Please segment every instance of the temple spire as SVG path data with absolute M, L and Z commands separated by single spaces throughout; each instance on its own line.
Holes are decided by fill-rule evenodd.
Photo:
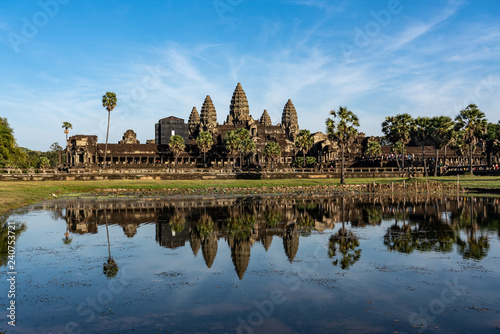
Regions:
M 208 131 L 213 132 L 214 130 L 217 126 L 217 117 L 215 108 L 210 96 L 208 95 L 207 95 L 203 104 L 201 111 L 200 119 L 201 123 L 201 131 Z
M 188 124 L 189 135 L 193 138 L 195 139 L 198 135 L 198 130 L 200 123 L 200 116 L 197 110 L 194 106 L 189 117 Z
M 265 126 L 271 126 L 272 124 L 271 119 L 267 111 L 268 110 L 264 110 L 264 111 L 261 117 L 259 123 Z
M 249 112 L 249 106 L 247 98 L 245 93 L 242 87 L 241 83 L 238 83 L 233 94 L 230 106 L 230 112 L 227 118 L 226 123 L 231 124 L 247 124 L 251 119 Z
M 299 132 L 298 119 L 296 110 L 290 98 L 285 105 L 283 110 L 282 117 L 282 121 L 281 125 L 284 129 L 287 136 L 289 140 L 294 141 Z

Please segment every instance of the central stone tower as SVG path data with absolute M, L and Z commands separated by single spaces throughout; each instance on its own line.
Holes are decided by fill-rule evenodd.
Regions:
M 230 106 L 230 111 L 225 124 L 243 125 L 247 125 L 253 120 L 249 112 L 249 106 L 247 98 L 245 93 L 240 83 L 238 83 L 233 94 Z

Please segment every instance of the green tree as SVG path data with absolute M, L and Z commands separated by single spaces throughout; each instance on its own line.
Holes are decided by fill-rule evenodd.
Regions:
M 435 161 L 434 176 L 437 176 L 437 170 L 439 154 L 439 150 L 449 145 L 452 141 L 454 137 L 454 130 L 455 124 L 453 120 L 449 117 L 445 116 L 437 116 L 430 119 L 429 124 L 429 136 L 432 142 L 433 146 L 435 150 Z
M 180 136 L 179 135 L 175 135 L 170 137 L 169 146 L 170 150 L 174 153 L 175 159 L 175 166 L 177 166 L 177 163 L 178 157 L 185 147 L 185 143 L 184 139 Z
M 14 137 L 14 133 L 8 122 L 6 118 L 0 118 L 0 167 L 20 167 L 26 164 L 27 157 L 26 152 L 19 148 Z
M 236 161 L 235 157 L 238 152 L 240 148 L 240 135 L 234 130 L 226 132 L 224 139 L 224 144 L 226 149 L 231 153 L 233 160 L 233 168 L 236 169 Z
M 54 142 L 50 147 L 50 152 L 49 150 L 48 155 L 50 162 L 50 166 L 54 167 L 61 164 L 62 162 L 62 152 L 65 150 L 57 143 L 59 142 Z
M 273 168 L 273 164 L 275 160 L 279 158 L 281 154 L 281 148 L 278 143 L 274 142 L 269 142 L 265 145 L 264 152 L 264 156 L 266 156 L 271 162 L 271 168 Z
M 404 162 L 405 149 L 405 145 L 408 144 L 411 138 L 411 134 L 413 131 L 414 123 L 412 118 L 409 114 L 405 113 L 406 114 L 399 114 L 395 116 L 387 117 L 382 124 L 382 131 L 385 135 L 385 136 L 392 144 L 401 143 L 403 160 L 402 158 L 402 165 L 403 171 L 405 167 Z
M 300 130 L 295 141 L 295 147 L 302 151 L 303 155 L 303 163 L 304 163 L 303 167 L 306 167 L 306 160 L 305 156 L 306 154 L 314 144 L 314 140 L 309 130 Z
M 377 140 L 373 139 L 369 139 L 366 146 L 364 153 L 364 155 L 370 158 L 374 158 L 380 156 L 381 154 L 381 146 L 379 142 Z
M 64 132 L 66 136 L 66 144 L 68 140 L 69 129 L 72 129 L 72 124 L 68 122 L 63 122 L 62 124 L 62 128 L 64 128 Z
M 427 160 L 425 156 L 425 146 L 429 144 L 430 138 L 429 140 L 430 134 L 430 119 L 427 117 L 417 117 L 414 121 L 414 126 L 413 124 L 411 136 L 422 148 L 422 157 L 424 165 L 424 171 L 426 178 L 428 175 L 427 164 Z
M 50 167 L 50 160 L 45 156 L 41 156 L 39 159 L 38 163 L 38 167 L 42 169 L 43 170 Z
M 329 118 L 326 120 L 327 132 L 328 136 L 333 140 L 337 141 L 339 146 L 341 149 L 341 184 L 345 184 L 345 159 L 344 154 L 346 147 L 352 143 L 358 134 L 356 127 L 359 127 L 359 121 L 356 115 L 345 107 L 339 107 L 339 111 L 332 110 L 329 114 L 333 116 L 333 119 Z
M 206 154 L 211 148 L 214 143 L 213 137 L 211 133 L 206 131 L 201 131 L 196 139 L 196 142 L 201 152 L 203 152 L 203 157 L 204 167 L 206 167 Z
M 249 144 L 248 140 L 250 140 L 250 135 L 248 130 L 244 128 L 240 128 L 236 130 L 236 134 L 238 135 L 238 149 L 240 156 L 240 170 L 242 166 L 242 158 L 245 153 L 245 151 L 243 145 L 246 140 L 248 145 Z
M 117 102 L 117 98 L 115 93 L 111 92 L 107 92 L 104 96 L 103 94 L 102 101 L 103 107 L 105 107 L 108 112 L 108 117 L 107 128 L 106 139 L 104 157 L 104 169 L 106 165 L 107 146 L 108 144 L 109 127 L 110 121 L 110 114 L 112 110 L 116 107 Z
M 256 147 L 255 143 L 252 139 L 248 138 L 246 139 L 244 139 L 241 143 L 241 150 L 243 153 L 244 157 L 248 158 L 249 155 L 255 152 Z M 247 168 L 249 165 L 249 159 L 247 162 Z
M 473 169 L 472 156 L 473 150 L 479 139 L 486 131 L 488 123 L 483 112 L 479 110 L 475 104 L 471 104 L 464 109 L 460 111 L 459 115 L 455 118 L 456 124 L 455 129 L 459 131 L 463 131 L 464 137 L 463 136 L 464 141 L 469 147 L 469 154 L 470 174 L 473 175 Z

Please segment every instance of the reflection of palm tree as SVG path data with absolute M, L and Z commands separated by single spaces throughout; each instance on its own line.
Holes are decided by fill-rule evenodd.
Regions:
M 103 273 L 108 277 L 114 277 L 117 275 L 118 271 L 118 266 L 111 255 L 110 247 L 109 232 L 107 218 L 107 214 L 106 210 L 104 211 L 106 230 L 107 234 L 108 254 L 108 260 L 103 265 Z
M 180 233 L 184 230 L 186 221 L 184 217 L 179 214 L 176 214 L 170 219 L 169 224 L 171 227 L 173 237 L 174 236 L 179 233 Z
M 354 264 L 360 259 L 361 253 L 361 249 L 358 248 L 360 243 L 358 238 L 352 231 L 345 229 L 345 224 L 346 223 L 342 222 L 342 228 L 335 234 L 330 237 L 329 242 L 329 256 L 336 259 L 332 262 L 336 266 L 338 266 L 340 258 L 340 265 L 342 269 L 347 269 Z M 341 253 L 337 255 L 337 251 Z
M 62 240 L 65 245 L 67 245 L 71 244 L 71 243 L 73 239 L 74 238 L 70 237 L 69 230 L 67 226 L 66 231 L 64 234 L 64 238 Z
M 487 235 L 477 235 L 478 226 L 477 225 L 477 217 L 478 216 L 474 215 L 473 200 L 474 199 L 470 198 L 470 208 L 469 212 L 464 214 L 460 216 L 461 223 L 465 225 L 467 240 L 465 241 L 460 238 L 460 236 L 457 237 L 457 244 L 459 247 L 459 251 L 465 259 L 474 259 L 479 260 L 487 256 L 487 254 L 489 247 L 489 241 Z
M 341 198 L 342 206 L 342 228 L 335 234 L 330 237 L 329 242 L 329 256 L 332 258 L 336 258 L 333 262 L 334 266 L 338 266 L 340 257 L 340 265 L 342 269 L 347 269 L 354 264 L 360 259 L 361 253 L 361 249 L 358 248 L 360 243 L 358 238 L 352 231 L 345 229 L 344 210 L 344 197 Z M 336 254 L 338 250 L 341 254 Z

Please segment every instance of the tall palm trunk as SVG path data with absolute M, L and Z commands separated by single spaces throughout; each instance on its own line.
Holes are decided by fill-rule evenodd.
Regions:
M 435 150 L 435 160 L 434 173 L 434 177 L 438 176 L 437 175 L 437 170 L 439 154 L 439 150 L 437 147 Z
M 472 152 L 473 146 L 471 142 L 469 149 L 469 154 L 470 170 L 470 174 L 473 175 L 473 169 Z
M 106 141 L 105 145 L 104 160 L 104 164 L 103 168 L 107 167 L 106 166 L 107 147 L 108 143 L 109 128 L 110 118 L 110 111 L 108 111 L 108 119 L 107 126 Z
M 341 150 L 341 184 L 343 185 L 345 184 L 344 165 L 345 165 L 344 160 L 344 146 L 346 145 L 342 145 Z
M 422 146 L 422 153 L 424 165 L 424 173 L 425 177 L 428 177 L 428 173 L 426 161 L 425 154 L 425 146 Z
M 107 218 L 107 213 L 105 209 L 104 213 L 105 217 L 105 222 L 107 234 L 107 238 L 108 248 L 109 259 L 111 259 L 110 245 L 109 234 Z
M 305 154 L 306 153 L 304 149 L 303 151 L 303 167 L 305 168 L 306 167 L 306 163 Z

